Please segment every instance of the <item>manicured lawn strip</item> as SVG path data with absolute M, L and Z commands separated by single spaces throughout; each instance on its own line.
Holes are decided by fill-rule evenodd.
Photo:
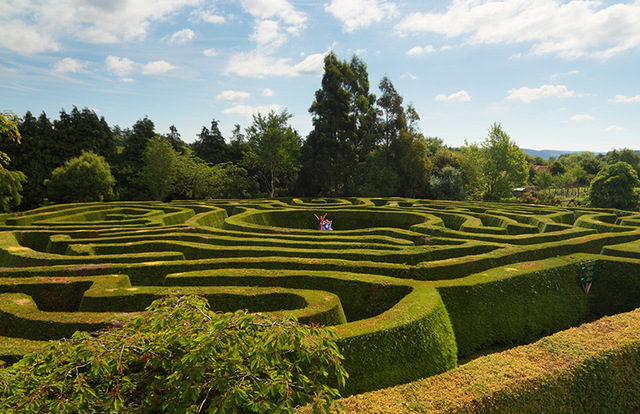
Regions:
M 479 358 L 446 373 L 410 383 L 347 398 L 341 401 L 343 413 L 450 413 L 486 414 L 511 413 L 543 413 L 626 414 L 640 405 L 640 309 L 596 321 L 557 333 L 533 343 Z

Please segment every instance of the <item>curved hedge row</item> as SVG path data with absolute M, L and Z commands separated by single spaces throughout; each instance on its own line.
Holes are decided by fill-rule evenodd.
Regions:
M 496 345 L 521 343 L 568 328 L 586 319 L 623 312 L 640 305 L 638 246 L 640 238 L 639 215 L 616 210 L 563 209 L 537 206 L 452 202 L 393 198 L 295 199 L 265 200 L 213 200 L 206 202 L 131 202 L 58 205 L 0 217 L 0 325 L 0 336 L 11 338 L 10 345 L 0 346 L 0 357 L 9 361 L 34 348 L 38 341 L 70 335 L 75 329 L 93 329 L 142 309 L 156 297 L 179 290 L 205 294 L 214 308 L 226 312 L 237 308 L 292 314 L 304 322 L 334 326 L 350 377 L 344 394 L 358 393 L 407 382 L 445 372 L 457 366 L 457 359 Z M 600 275 L 593 286 L 586 303 L 579 282 L 579 263 L 598 258 Z M 334 231 L 318 231 L 315 213 L 333 220 Z

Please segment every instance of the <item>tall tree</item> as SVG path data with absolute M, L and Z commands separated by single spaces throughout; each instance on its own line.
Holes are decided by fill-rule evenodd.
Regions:
M 284 110 L 279 113 L 271 111 L 266 117 L 260 114 L 254 115 L 252 125 L 246 129 L 249 150 L 245 156 L 246 162 L 250 165 L 255 167 L 271 199 L 275 196 L 278 184 L 286 184 L 286 182 L 294 182 L 295 175 L 299 167 L 300 138 L 287 121 L 293 116 Z
M 83 151 L 89 151 L 105 157 L 108 161 L 113 162 L 117 153 L 115 136 L 103 117 L 99 118 L 93 110 L 86 108 L 79 110 L 74 106 L 71 112 L 67 114 L 64 109 L 60 113 L 59 119 L 53 122 L 54 130 L 54 134 L 53 138 L 57 148 L 57 154 L 61 160 L 66 160 L 70 158 L 78 156 Z
M 379 122 L 380 126 L 383 148 L 388 153 L 393 142 L 400 138 L 401 131 L 407 129 L 407 123 L 404 109 L 402 105 L 403 99 L 396 90 L 393 84 L 387 76 L 384 76 L 379 84 L 379 88 L 382 93 L 378 99 L 377 103 L 381 110 L 381 118 Z
M 247 143 L 246 138 L 244 134 L 242 134 L 241 127 L 239 124 L 235 124 L 234 127 L 228 148 L 228 155 L 229 161 L 235 163 L 239 163 L 242 159 L 244 154 L 247 150 Z
M 21 194 L 23 189 L 22 184 L 26 181 L 26 177 L 22 171 L 10 171 L 7 169 L 11 160 L 10 156 L 5 152 L 5 147 L 11 144 L 20 144 L 21 136 L 17 125 L 19 120 L 15 114 L 11 113 L 0 113 L 0 212 L 5 212 L 19 205 L 22 199 Z
M 370 132 L 370 102 L 376 100 L 368 93 L 368 77 L 364 63 L 357 58 L 352 59 L 351 63 L 340 61 L 334 53 L 330 52 L 325 56 L 322 86 L 315 94 L 315 99 L 309 110 L 312 115 L 313 128 L 302 147 L 302 158 L 303 166 L 300 177 L 299 186 L 302 191 L 308 194 L 337 195 L 348 195 L 354 191 L 354 178 L 358 161 Z
M 144 163 L 144 154 L 149 143 L 153 139 L 158 137 L 155 131 L 155 124 L 146 116 L 134 124 L 129 134 L 125 135 L 124 147 L 122 152 L 119 157 L 114 169 L 114 173 L 117 183 L 117 193 L 119 198 L 132 200 L 143 199 L 146 188 L 139 179 L 139 173 L 143 167 Z
M 141 166 L 144 153 L 150 140 L 157 137 L 154 124 L 146 115 L 144 118 L 137 121 L 133 126 L 130 134 L 125 142 L 125 143 L 122 155 L 125 163 L 135 168 L 137 168 Z
M 379 133 L 377 121 L 376 96 L 370 92 L 370 85 L 368 76 L 366 63 L 356 55 L 353 55 L 349 65 L 344 67 L 345 71 L 346 87 L 351 96 L 352 120 L 355 133 L 354 142 L 354 146 L 359 162 L 376 147 Z
M 172 146 L 175 151 L 180 154 L 184 155 L 192 151 L 191 150 L 188 144 L 181 139 L 181 135 L 178 131 L 174 124 L 169 127 L 170 132 L 164 135 L 164 137 Z
M 640 176 L 640 155 L 635 151 L 631 149 L 627 148 L 622 148 L 620 149 L 614 149 L 606 154 L 604 158 L 607 164 L 614 164 L 621 161 L 628 163 Z
M 222 163 L 228 161 L 228 151 L 226 142 L 219 129 L 217 120 L 213 119 L 211 122 L 211 128 L 209 129 L 203 126 L 202 130 L 195 142 L 192 144 L 192 148 L 196 155 L 202 159 L 212 164 Z
M 144 186 L 148 191 L 153 200 L 163 201 L 171 191 L 176 177 L 177 161 L 178 155 L 172 146 L 170 140 L 155 138 L 150 140 L 144 153 L 143 158 L 143 165 L 140 177 Z
M 28 111 L 17 126 L 23 138 L 20 146 L 12 146 L 10 151 L 12 162 L 12 168 L 25 172 L 27 180 L 24 185 L 23 198 L 21 208 L 29 209 L 39 207 L 46 198 L 46 189 L 43 182 L 49 178 L 52 171 L 63 163 L 64 159 L 61 159 L 56 150 L 55 142 L 53 138 L 53 125 L 45 113 L 43 111 L 37 119 Z
M 501 124 L 496 123 L 490 128 L 488 137 L 482 143 L 482 169 L 486 183 L 485 198 L 492 199 L 497 199 L 508 196 L 513 188 L 525 184 L 528 177 L 528 173 L 524 153 L 510 138 L 502 129 Z

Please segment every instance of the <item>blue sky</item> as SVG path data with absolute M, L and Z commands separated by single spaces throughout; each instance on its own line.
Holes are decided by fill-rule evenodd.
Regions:
M 113 125 L 129 127 L 146 115 L 155 123 L 157 132 L 166 134 L 173 123 L 185 141 L 192 142 L 203 126 L 209 126 L 212 119 L 219 120 L 222 133 L 228 138 L 234 125 L 250 126 L 252 113 L 286 109 L 295 116 L 290 122 L 304 138 L 312 126 L 308 110 L 321 81 L 323 55 L 331 49 L 343 60 L 357 54 L 367 63 L 372 92 L 378 94 L 377 84 L 387 74 L 407 103 L 412 102 L 421 117 L 420 127 L 425 136 L 436 136 L 452 147 L 483 140 L 493 122 L 499 122 L 519 147 L 535 149 L 607 151 L 613 148 L 640 148 L 640 1 L 479 0 L 429 1 L 357 0 L 291 1 L 287 0 L 0 0 L 0 110 L 23 115 L 28 110 L 57 118 L 61 109 L 89 107 Z

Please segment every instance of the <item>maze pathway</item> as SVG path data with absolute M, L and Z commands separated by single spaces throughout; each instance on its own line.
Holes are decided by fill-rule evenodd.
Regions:
M 640 214 L 624 211 L 486 203 L 472 203 L 390 198 L 219 200 L 203 202 L 128 202 L 57 205 L 0 217 L 0 356 L 8 362 L 37 349 L 41 341 L 70 336 L 75 330 L 97 330 L 143 310 L 155 299 L 174 292 L 193 292 L 206 296 L 214 310 L 227 311 L 239 309 L 295 315 L 301 322 L 334 326 L 350 377 L 346 393 L 356 393 L 398 384 L 443 372 L 457 366 L 457 359 L 494 345 L 527 342 L 538 337 L 569 328 L 585 320 L 640 307 Z M 580 263 L 598 260 L 598 274 L 586 299 L 580 284 Z M 333 231 L 319 231 L 315 214 L 332 221 Z

